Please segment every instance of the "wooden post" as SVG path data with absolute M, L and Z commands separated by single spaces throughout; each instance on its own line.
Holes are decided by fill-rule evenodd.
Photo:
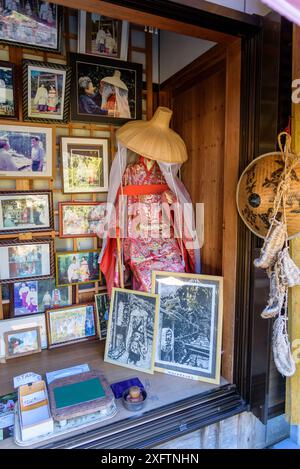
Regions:
M 297 344 L 300 338 L 300 286 L 290 289 L 289 294 L 289 336 L 293 351 L 293 356 L 297 364 L 296 372 L 293 377 L 287 379 L 286 390 L 286 415 L 291 425 L 300 425 L 300 364 L 299 345 L 297 350 Z M 293 104 L 292 134 L 293 138 L 293 148 L 296 153 L 300 154 L 300 104 Z M 293 49 L 293 79 L 300 79 L 300 57 L 299 53 L 300 41 L 300 27 L 294 26 Z M 295 263 L 300 267 L 300 235 L 290 242 L 291 255 Z

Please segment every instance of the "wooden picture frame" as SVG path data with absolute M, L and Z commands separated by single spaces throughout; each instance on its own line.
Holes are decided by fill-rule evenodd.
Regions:
M 73 201 L 71 202 L 59 202 L 58 206 L 59 216 L 59 238 L 77 238 L 98 237 L 97 233 L 101 231 L 98 226 L 101 220 L 98 216 L 96 207 L 102 207 L 106 213 L 106 202 L 81 202 Z M 66 221 L 66 210 L 71 207 L 75 207 L 82 208 L 82 210 L 77 210 L 78 213 L 73 213 L 73 217 L 70 209 L 69 220 L 69 226 Z M 88 207 L 91 207 L 91 212 L 85 213 L 84 208 L 88 209 Z M 85 224 L 80 231 L 80 223 Z M 97 231 L 92 229 L 94 228 L 97 221 Z M 74 227 L 73 232 L 70 224 L 71 222 Z M 94 214 L 90 213 L 94 210 Z
M 124 60 L 127 61 L 128 51 L 129 25 L 128 21 L 124 21 L 111 18 L 95 13 L 91 13 L 84 11 L 79 11 L 78 32 L 78 53 L 89 54 L 97 56 Z M 106 34 L 108 30 L 110 34 Z M 96 34 L 97 27 L 98 29 Z
M 50 238 L 43 239 L 39 239 L 18 241 L 17 240 L 9 241 L 0 241 L 0 256 L 1 260 L 0 267 L 0 284 L 5 283 L 11 283 L 28 279 L 34 280 L 39 279 L 54 277 L 54 240 Z
M 160 298 L 159 318 L 158 323 L 155 360 L 155 370 L 161 372 L 218 385 L 220 381 L 223 303 L 223 278 L 216 276 L 183 273 L 152 271 L 152 292 L 159 294 Z
M 97 294 L 95 294 L 95 305 L 97 316 L 97 322 L 99 329 L 99 339 L 101 340 L 105 340 L 107 335 L 107 326 L 109 314 L 109 311 L 110 299 L 108 294 L 106 290 L 106 292 L 102 292 Z
M 40 327 L 36 326 L 27 328 L 8 331 L 4 333 L 5 351 L 5 359 L 11 359 L 23 356 L 31 355 L 32 354 L 41 352 L 41 346 Z M 36 341 L 36 347 L 26 351 L 22 351 L 16 352 L 12 351 L 12 347 L 16 346 L 17 349 L 20 345 L 25 342 L 25 335 L 29 336 L 31 334 L 33 339 L 34 337 Z M 20 340 L 20 344 L 16 344 L 15 340 Z M 13 338 L 15 341 L 12 343 Z M 28 344 L 27 347 L 31 347 Z
M 24 232 L 45 232 L 54 230 L 53 199 L 52 191 L 48 190 L 43 190 L 41 191 L 0 191 L 0 230 L 2 234 L 6 234 Z M 31 197 L 27 204 L 22 203 L 22 199 L 27 199 Z M 41 219 L 46 219 L 47 223 L 43 223 Z M 44 210 L 41 209 L 41 204 L 44 204 Z M 35 197 L 37 200 L 33 201 Z
M 104 361 L 113 364 L 143 372 L 153 374 L 154 370 L 154 366 L 156 335 L 159 303 L 159 296 L 156 294 L 117 288 L 113 288 L 110 306 Z M 140 326 L 138 332 L 134 331 L 134 325 L 140 319 Z M 143 333 L 139 330 L 143 328 Z
M 105 138 L 67 137 L 61 137 L 61 162 L 62 174 L 63 192 L 72 194 L 75 193 L 93 193 L 108 192 L 108 171 L 109 149 L 109 139 Z
M 15 38 L 13 36 L 14 30 L 13 25 L 18 19 L 14 15 L 15 12 L 11 11 L 9 15 L 0 15 L 1 32 L 0 37 L 0 43 L 21 47 L 37 49 L 52 52 L 59 52 L 61 48 L 61 32 L 63 13 L 63 8 L 54 3 L 48 2 L 48 12 L 43 5 L 45 2 L 38 0 L 36 10 L 32 11 L 33 5 L 29 3 L 30 11 L 30 16 L 26 10 L 27 0 L 20 0 L 18 3 L 20 11 L 16 12 L 22 17 L 27 19 L 22 26 L 19 19 L 18 27 L 20 33 L 22 30 L 22 40 L 20 36 Z M 43 43 L 45 36 L 48 37 L 48 42 Z M 53 31 L 49 32 L 49 28 L 53 28 Z M 49 40 L 50 33 L 51 40 Z M 49 10 L 50 6 L 51 12 Z
M 100 249 L 92 249 L 88 250 L 60 252 L 56 252 L 55 256 L 56 262 L 56 283 L 57 287 L 84 284 L 99 282 L 101 279 L 100 269 L 98 261 L 98 257 L 100 253 Z M 64 262 L 63 273 L 62 272 L 62 261 L 59 261 L 63 256 L 69 257 L 68 262 Z M 92 270 L 92 278 L 86 277 L 91 274 Z M 88 255 L 93 254 L 92 258 Z M 67 283 L 60 283 L 66 281 L 67 279 Z
M 24 121 L 51 123 L 66 123 L 68 120 L 71 78 L 71 69 L 68 65 L 64 65 L 47 62 L 48 63 L 31 60 L 23 60 L 23 117 Z
M 20 317 L 44 313 L 46 310 L 65 307 L 73 304 L 73 294 L 71 286 L 61 287 L 57 287 L 55 277 L 47 279 L 39 280 L 27 280 L 13 283 L 12 286 L 10 300 L 12 306 L 11 309 L 11 317 L 19 318 Z
M 92 340 L 97 338 L 97 332 L 95 308 L 94 303 L 86 303 L 84 304 L 74 305 L 62 308 L 47 310 L 45 314 L 47 331 L 48 347 L 49 349 L 75 343 Z M 76 334 L 71 330 L 72 325 L 76 325 L 76 329 L 84 329 L 85 335 L 82 334 L 76 338 Z M 56 329 L 54 333 L 54 326 L 53 317 L 57 316 L 56 321 L 61 321 L 56 325 Z M 72 310 L 77 314 L 76 318 L 72 321 Z
M 70 53 L 69 58 L 69 62 L 72 67 L 72 76 L 76 85 L 76 91 L 71 96 L 71 119 L 74 121 L 81 121 L 116 124 L 123 124 L 128 121 L 142 118 L 142 65 L 114 59 L 110 59 L 89 55 Z
M 19 119 L 19 105 L 17 93 L 16 72 L 16 66 L 10 62 L 0 60 L 0 119 Z M 7 83 L 7 81 L 10 81 L 10 76 L 6 77 L 8 72 L 9 76 L 11 73 L 11 83 Z M 12 93 L 11 98 L 8 94 Z
M 0 119 L 0 179 L 53 179 L 55 172 L 55 162 L 56 149 L 53 140 L 54 127 L 46 127 L 40 123 L 33 126 L 20 122 L 17 125 L 13 124 L 2 124 Z

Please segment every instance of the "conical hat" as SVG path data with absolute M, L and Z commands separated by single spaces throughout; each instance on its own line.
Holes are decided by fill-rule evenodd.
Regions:
M 269 216 L 272 212 L 274 200 L 279 180 L 282 174 L 284 167 L 284 163 L 281 152 L 273 152 L 262 155 L 251 162 L 241 175 L 238 185 L 236 198 L 238 210 L 241 217 L 248 228 L 256 235 L 261 238 L 265 238 L 269 228 Z M 286 211 L 288 231 L 289 240 L 290 239 L 300 234 L 300 163 L 295 166 L 291 174 L 290 187 L 289 193 L 287 197 Z
M 127 90 L 128 90 L 127 86 L 126 85 L 121 79 L 121 73 L 119 70 L 115 70 L 113 76 L 108 76 L 103 78 L 101 81 L 105 82 L 122 89 Z
M 120 143 L 137 154 L 153 160 L 170 163 L 184 163 L 188 158 L 185 144 L 181 137 L 169 127 L 170 120 L 172 116 L 172 111 L 165 107 L 158 107 L 151 120 L 147 121 L 132 121 L 125 124 L 116 132 L 116 136 Z

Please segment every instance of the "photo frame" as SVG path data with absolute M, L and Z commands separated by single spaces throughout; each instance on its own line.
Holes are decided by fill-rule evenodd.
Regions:
M 31 327 L 29 328 L 21 329 L 13 331 L 9 331 L 4 333 L 5 350 L 5 358 L 8 359 L 16 358 L 21 356 L 25 356 L 41 352 L 41 348 L 40 327 Z
M 18 241 L 0 241 L 0 256 L 1 260 L 0 267 L 0 284 L 5 283 L 13 283 L 19 280 L 30 279 L 32 280 L 46 278 L 54 277 L 54 243 L 53 239 L 47 238 L 45 239 L 41 239 Z
M 73 252 L 57 252 L 55 256 L 56 258 L 56 283 L 57 287 L 63 286 L 83 284 L 87 284 L 100 281 L 101 278 L 100 273 L 100 269 L 98 259 L 100 253 L 100 249 L 95 249 L 91 250 L 85 250 Z
M 54 158 L 55 146 L 52 141 L 52 128 L 46 128 L 42 126 L 32 126 L 19 124 L 17 125 L 5 125 L 0 122 L 0 178 L 19 179 L 17 178 L 29 179 L 46 178 L 51 179 L 53 175 Z
M 28 60 L 23 60 L 23 117 L 24 121 L 51 123 L 59 123 L 68 121 L 69 105 L 71 78 L 71 68 L 67 65 L 62 65 L 53 63 Z
M 2 291 L 2 304 L 6 304 L 10 303 L 11 295 L 10 284 L 2 284 L 0 287 Z
M 93 304 L 86 303 L 88 304 L 73 305 L 68 307 L 55 309 L 46 311 L 46 320 L 48 344 L 48 348 L 52 348 L 61 346 L 95 339 L 97 337 L 95 309 Z
M 109 315 L 110 300 L 107 292 L 103 292 L 95 295 L 95 304 L 97 316 L 97 321 L 99 328 L 99 339 L 102 340 L 106 339 L 107 333 L 107 326 Z
M 48 190 L 43 191 L 0 191 L 0 231 L 4 233 L 36 232 L 43 231 L 50 231 L 54 230 L 53 203 L 52 191 Z
M 4 332 L 15 332 L 22 329 L 26 328 L 39 327 L 40 331 L 41 341 L 41 348 L 46 349 L 48 345 L 47 338 L 46 324 L 45 317 L 45 313 L 41 314 L 5 319 L 0 321 L 0 359 L 5 358 L 5 351 Z
M 161 372 L 183 377 L 216 384 L 220 383 L 221 346 L 222 332 L 223 297 L 223 278 L 216 276 L 181 273 L 152 271 L 152 291 L 160 295 L 160 301 L 155 358 L 155 370 Z
M 111 298 L 104 360 L 109 363 L 140 371 L 147 373 L 153 374 L 154 370 L 155 346 L 159 301 L 159 296 L 155 294 L 117 288 L 113 288 Z
M 106 220 L 106 202 L 59 202 L 58 206 L 59 214 L 59 238 L 74 238 L 103 236 Z
M 126 61 L 128 53 L 128 47 L 129 25 L 128 21 L 123 21 L 108 17 L 95 13 L 80 11 L 79 13 L 78 30 L 78 53 L 96 55 L 102 57 L 109 57 Z
M 12 317 L 18 317 L 38 314 L 44 312 L 49 309 L 59 308 L 72 305 L 72 287 L 57 287 L 56 284 L 55 278 L 48 278 L 50 279 L 38 280 L 27 280 L 12 284 L 11 300 L 12 306 L 11 311 Z
M 122 124 L 128 121 L 142 118 L 142 65 L 140 64 L 82 54 L 71 53 L 69 58 L 72 68 L 72 76 L 77 85 L 76 90 L 71 96 L 71 116 L 72 120 L 77 121 L 100 122 L 105 123 Z
M 19 0 L 15 3 L 8 0 L 0 13 L 0 43 L 16 46 L 38 49 L 46 51 L 59 52 L 61 45 L 61 34 L 62 8 L 53 3 L 38 0 L 33 3 L 26 0 Z
M 108 191 L 108 162 L 109 148 L 108 139 L 104 138 L 89 138 L 67 137 L 61 137 L 61 151 L 63 190 L 64 193 L 95 193 Z
M 18 108 L 18 102 L 16 80 L 16 69 L 15 65 L 9 62 L 4 61 L 0 61 L 0 119 L 18 119 L 19 115 Z

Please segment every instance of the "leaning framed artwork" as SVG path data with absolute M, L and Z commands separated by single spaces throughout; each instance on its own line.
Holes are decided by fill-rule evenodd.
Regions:
M 62 137 L 61 142 L 62 166 L 63 189 L 64 193 L 95 193 L 108 191 L 108 154 L 109 150 L 108 143 L 108 139 L 100 138 L 88 138 Z
M 77 83 L 76 92 L 71 95 L 71 119 L 77 121 L 100 122 L 107 123 L 122 124 L 130 120 L 138 119 L 142 119 L 142 65 L 118 60 L 96 57 L 89 55 L 70 53 L 70 61 L 72 68 L 72 76 Z
M 64 238 L 68 238 L 93 237 L 98 236 L 103 237 L 106 221 L 107 211 L 105 202 L 59 202 L 59 237 Z
M 18 280 L 48 278 L 54 276 L 54 264 L 53 260 L 54 254 L 54 241 L 51 239 L 45 238 L 47 239 L 41 239 L 21 241 L 0 241 L 0 257 L 1 261 L 0 266 L 0 283 L 12 283 Z
M 79 11 L 78 44 L 78 52 L 101 56 L 102 57 L 110 57 L 127 61 L 129 25 L 128 21 L 123 21 L 112 18 L 96 13 L 91 13 L 83 11 Z
M 56 252 L 56 286 L 62 286 L 88 283 L 100 281 L 100 269 L 98 261 L 100 250 L 87 250 L 72 252 Z
M 30 232 L 49 231 L 54 229 L 53 204 L 52 195 L 52 191 L 14 191 L 4 192 L 0 191 L 0 231 L 3 233 L 9 233 Z
M 105 293 L 100 293 L 95 295 L 95 301 L 97 316 L 97 320 L 99 327 L 99 339 L 102 340 L 106 338 L 107 334 L 107 326 L 109 315 L 109 309 L 110 301 L 109 296 L 107 292 L 103 292 Z
M 15 65 L 9 62 L 0 61 L 0 118 L 9 119 L 18 119 L 18 101 L 16 91 L 17 91 L 16 84 Z
M 111 298 L 104 360 L 113 364 L 153 374 L 154 370 L 155 342 L 155 334 L 157 323 L 159 300 L 159 295 L 117 288 L 113 288 Z
M 222 329 L 223 297 L 223 278 L 215 276 L 154 271 L 152 275 L 152 291 L 160 295 L 160 302 L 155 359 L 155 370 L 166 373 L 215 384 L 219 384 L 220 380 L 221 347 Z
M 96 330 L 96 323 L 94 305 L 90 304 L 80 304 L 82 305 L 77 305 L 46 311 L 46 319 L 48 343 L 48 348 L 52 348 L 78 342 L 95 339 L 97 335 Z
M 14 331 L 4 332 L 5 352 L 5 358 L 8 359 L 15 358 L 28 355 L 35 353 L 41 352 L 41 348 L 40 327 L 29 327 L 31 328 L 21 329 Z
M 52 143 L 52 128 L 47 128 L 40 126 L 19 125 L 2 125 L 0 120 L 0 178 L 8 178 L 12 179 L 21 178 L 52 178 L 53 174 L 53 157 L 55 149 Z
M 71 74 L 70 67 L 65 65 L 47 63 L 27 60 L 23 61 L 23 117 L 25 121 L 52 123 L 67 122 L 68 117 Z
M 30 1 L 26 0 L 4 0 L 0 13 L 0 41 L 7 44 L 45 50 L 46 51 L 58 52 L 60 48 L 62 10 L 56 4 L 41 0 Z

